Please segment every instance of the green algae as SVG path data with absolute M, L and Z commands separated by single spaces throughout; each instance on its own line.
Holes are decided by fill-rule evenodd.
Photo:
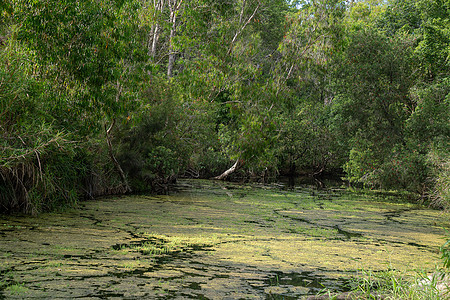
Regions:
M 449 223 L 448 215 L 412 204 L 399 201 L 391 194 L 385 200 L 379 195 L 358 195 L 338 190 L 283 190 L 273 186 L 241 185 L 196 180 L 180 182 L 176 187 L 178 191 L 172 195 L 112 197 L 85 202 L 79 210 L 58 214 L 45 214 L 38 217 L 3 216 L 0 222 L 0 297 L 15 298 L 31 293 L 36 297 L 69 298 L 190 298 L 194 299 L 284 297 L 299 298 L 318 293 L 325 288 L 335 291 L 346 291 L 346 281 L 361 269 L 382 270 L 389 268 L 406 272 L 414 270 L 433 271 L 439 256 L 438 250 Z

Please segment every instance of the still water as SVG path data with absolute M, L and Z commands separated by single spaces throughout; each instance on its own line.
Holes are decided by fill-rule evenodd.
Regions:
M 78 209 L 67 212 L 43 214 L 37 217 L 23 216 L 0 216 L 0 298 L 159 299 L 300 299 L 326 291 L 343 292 L 348 290 L 349 279 L 365 270 L 432 271 L 439 260 L 439 246 L 444 243 L 445 229 L 449 227 L 448 217 L 441 212 L 403 201 L 394 193 L 356 194 L 339 188 L 321 189 L 306 185 L 287 189 L 284 184 L 268 185 L 240 185 L 228 183 L 194 180 L 178 181 L 173 194 L 161 196 L 139 195 L 98 199 L 82 203 Z

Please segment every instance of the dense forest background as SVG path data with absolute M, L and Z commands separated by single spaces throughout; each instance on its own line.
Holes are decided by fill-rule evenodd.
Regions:
M 109 194 L 163 190 L 166 184 L 180 176 L 211 178 L 228 170 L 224 177 L 263 180 L 281 175 L 319 175 L 332 174 L 342 176 L 351 184 L 368 188 L 406 190 L 436 206 L 445 207 L 449 204 L 450 166 L 450 0 L 382 0 L 350 1 L 326 0 L 291 2 L 284 0 L 59 0 L 9 0 L 0 3 L 0 212 L 20 211 L 34 213 L 76 204 L 80 199 Z

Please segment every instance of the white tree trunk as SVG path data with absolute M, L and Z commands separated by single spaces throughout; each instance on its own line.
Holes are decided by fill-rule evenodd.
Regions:
M 171 27 L 169 39 L 169 59 L 168 64 L 167 75 L 169 78 L 173 76 L 173 69 L 175 62 L 175 53 L 173 50 L 173 38 L 175 37 L 177 24 L 177 15 L 183 2 L 183 0 L 168 0 L 168 4 L 170 12 L 170 17 L 169 21 L 171 25 Z
M 246 22 L 242 24 L 243 20 L 243 16 L 246 2 L 245 0 L 242 5 L 243 5 L 241 11 L 239 19 L 239 26 L 241 26 L 235 34 L 230 44 L 228 51 L 228 55 L 230 55 L 233 49 L 233 47 L 239 35 L 243 32 L 246 27 L 252 20 L 255 16 L 260 6 L 260 2 L 255 9 L 252 14 L 247 20 Z
M 223 180 L 238 169 L 240 166 L 241 162 L 242 161 L 238 158 L 235 163 L 234 163 L 232 167 L 231 167 L 220 175 L 213 178 L 213 179 L 218 180 Z
M 170 32 L 169 43 L 169 59 L 168 64 L 167 75 L 170 79 L 173 75 L 173 68 L 175 60 L 175 54 L 173 50 L 173 39 L 175 35 L 176 23 L 176 16 L 175 12 L 171 12 L 170 20 L 172 25 Z
M 152 40 L 151 45 L 149 48 L 149 56 L 150 56 L 154 59 L 156 55 L 156 50 L 159 37 L 159 24 L 155 24 L 152 28 L 152 31 L 151 36 L 152 34 L 151 42 Z
M 151 31 L 149 35 L 148 51 L 148 55 L 154 59 L 156 55 L 156 51 L 160 34 L 160 30 L 161 26 L 158 22 L 158 14 L 162 14 L 162 13 L 164 9 L 164 0 L 154 0 L 153 3 L 154 9 L 153 18 L 157 20 L 155 24 L 152 26 Z

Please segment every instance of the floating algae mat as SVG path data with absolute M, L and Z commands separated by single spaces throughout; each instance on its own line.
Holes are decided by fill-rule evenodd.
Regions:
M 238 185 L 220 182 L 187 180 L 178 182 L 176 194 L 161 196 L 132 196 L 107 198 L 84 202 L 80 209 L 64 213 L 43 214 L 37 217 L 21 216 L 0 216 L 0 298 L 8 298 L 164 299 L 299 299 L 319 293 L 326 289 L 332 292 L 345 292 L 349 279 L 362 269 L 378 270 L 395 269 L 403 271 L 432 271 L 439 260 L 439 249 L 448 226 L 448 217 L 441 212 L 402 202 L 389 194 L 373 196 L 351 194 L 344 191 L 301 189 L 287 191 L 275 187 L 255 185 Z

